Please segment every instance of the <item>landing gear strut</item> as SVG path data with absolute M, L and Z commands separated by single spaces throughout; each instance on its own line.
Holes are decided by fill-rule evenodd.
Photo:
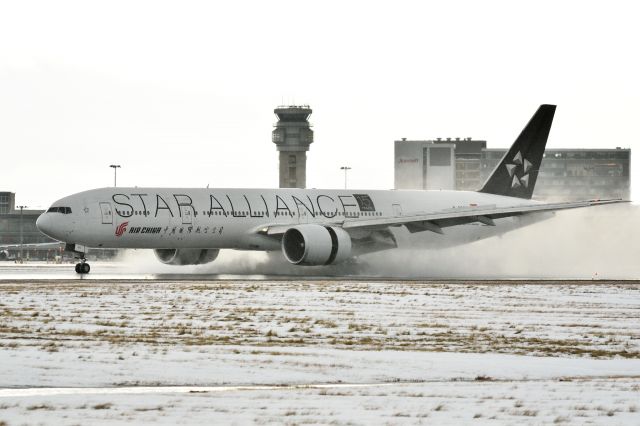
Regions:
M 75 244 L 71 244 L 67 243 L 65 246 L 65 251 L 74 253 L 75 258 L 79 259 L 80 262 L 75 265 L 75 272 L 79 274 L 88 274 L 90 271 L 90 265 L 86 261 L 85 253 L 86 247 Z

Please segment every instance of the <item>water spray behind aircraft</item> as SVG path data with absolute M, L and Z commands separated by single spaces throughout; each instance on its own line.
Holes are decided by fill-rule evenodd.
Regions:
M 627 204 L 560 212 L 550 219 L 513 232 L 463 246 L 451 247 L 435 245 L 427 249 L 421 246 L 421 239 L 415 236 L 406 240 L 410 245 L 403 248 L 361 256 L 350 262 L 322 267 L 309 267 L 302 269 L 287 262 L 281 252 L 247 252 L 223 250 L 215 262 L 201 266 L 181 267 L 159 265 L 150 251 L 127 251 L 122 258 L 129 272 L 160 274 L 175 274 L 179 273 L 212 275 L 225 274 L 301 277 L 313 276 L 334 277 L 385 277 L 403 279 L 491 279 L 497 278 L 568 279 L 640 279 L 640 263 L 636 261 L 640 248 L 640 207 Z M 444 237 L 434 234 L 431 238 Z

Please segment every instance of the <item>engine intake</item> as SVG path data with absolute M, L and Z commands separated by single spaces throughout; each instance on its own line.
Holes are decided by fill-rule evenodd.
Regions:
M 287 260 L 292 264 L 309 266 L 334 264 L 346 260 L 351 254 L 351 238 L 347 232 L 341 228 L 314 224 L 298 225 L 287 230 L 284 234 L 282 240 L 282 250 Z
M 154 251 L 156 256 L 161 263 L 172 265 L 197 265 L 209 263 L 215 260 L 219 253 L 219 249 L 156 249 Z

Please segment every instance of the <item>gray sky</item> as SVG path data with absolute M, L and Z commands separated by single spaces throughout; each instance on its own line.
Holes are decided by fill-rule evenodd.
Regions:
M 0 138 L 1 190 L 17 191 L 17 203 L 43 207 L 62 196 L 86 189 L 112 185 L 112 163 L 123 164 L 118 176 L 118 186 L 277 187 L 277 154 L 271 139 L 274 106 L 301 102 L 312 106 L 315 137 L 308 159 L 308 187 L 341 188 L 341 165 L 350 165 L 349 187 L 387 189 L 393 186 L 393 140 L 401 138 L 470 137 L 486 139 L 490 147 L 508 147 L 541 102 L 559 105 L 548 147 L 637 148 L 640 111 L 639 14 L 634 2 L 536 1 L 343 2 L 324 1 L 150 2 L 1 2 L 0 7 Z M 638 172 L 632 174 L 632 199 L 639 196 Z M 638 170 L 638 152 L 633 157 L 632 171 Z

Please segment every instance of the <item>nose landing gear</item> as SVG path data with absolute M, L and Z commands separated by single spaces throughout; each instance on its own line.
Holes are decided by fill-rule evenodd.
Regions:
M 86 249 L 85 247 L 77 244 L 71 244 L 67 243 L 65 246 L 65 251 L 72 252 L 74 253 L 75 258 L 79 259 L 80 262 L 75 265 L 75 272 L 79 274 L 88 274 L 90 271 L 90 265 L 86 261 L 85 253 Z
M 88 274 L 90 271 L 90 267 L 89 263 L 86 263 L 86 259 L 82 258 L 80 263 L 75 264 L 75 272 L 81 274 Z

